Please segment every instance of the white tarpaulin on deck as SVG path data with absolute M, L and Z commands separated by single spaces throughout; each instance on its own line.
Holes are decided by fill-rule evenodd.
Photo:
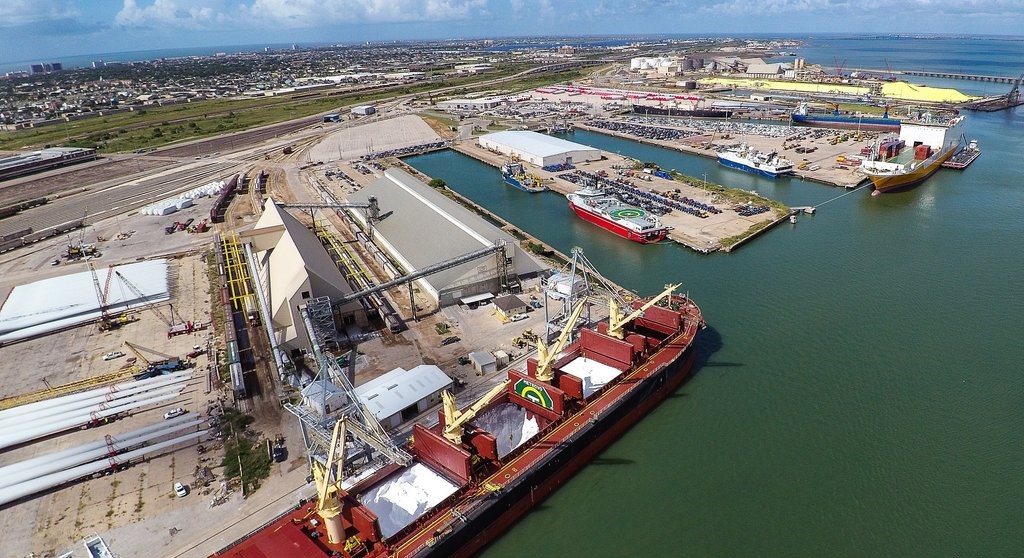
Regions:
M 97 319 L 101 314 L 97 291 L 90 271 L 86 269 L 82 272 L 46 279 L 15 287 L 0 308 L 0 344 L 36 336 Z M 139 307 L 151 302 L 160 302 L 169 300 L 167 268 L 166 260 L 161 259 L 117 266 L 113 268 L 139 290 L 142 296 L 138 295 L 116 275 L 111 278 L 107 297 L 108 309 L 112 313 Z M 108 267 L 97 267 L 96 274 L 101 287 L 107 284 Z

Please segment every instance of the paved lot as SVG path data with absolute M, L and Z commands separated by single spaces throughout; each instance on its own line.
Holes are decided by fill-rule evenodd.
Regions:
M 369 153 L 434 142 L 441 139 L 434 130 L 418 116 L 408 115 L 387 119 L 369 120 L 364 124 L 343 128 L 327 136 L 309 151 L 309 161 L 322 161 L 326 162 L 353 159 Z

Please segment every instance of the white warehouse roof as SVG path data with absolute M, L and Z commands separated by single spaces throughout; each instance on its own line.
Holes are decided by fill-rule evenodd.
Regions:
M 443 389 L 451 387 L 453 381 L 435 365 L 420 365 L 408 371 L 398 368 L 358 386 L 354 390 L 359 399 L 380 421 L 394 415 Z
M 480 138 L 481 145 L 486 147 L 485 142 L 504 145 L 516 151 L 532 154 L 543 158 L 561 155 L 568 152 L 589 151 L 597 152 L 595 159 L 600 157 L 598 149 L 536 132 L 524 131 L 503 131 L 485 135 Z

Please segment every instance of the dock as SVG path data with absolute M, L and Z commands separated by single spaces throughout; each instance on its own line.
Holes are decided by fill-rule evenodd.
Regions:
M 788 208 L 746 216 L 727 209 L 732 203 L 705 188 L 700 188 L 701 180 L 694 178 L 683 180 L 669 180 L 640 173 L 634 174 L 630 173 L 634 188 L 639 188 L 661 196 L 666 196 L 670 190 L 679 190 L 684 195 L 727 210 L 703 219 L 680 212 L 673 211 L 659 217 L 662 223 L 670 227 L 668 239 L 703 254 L 736 247 L 744 243 L 749 235 L 757 236 L 766 228 L 770 228 L 787 219 L 792 211 Z M 604 172 L 611 178 L 616 177 L 634 162 L 630 159 L 606 151 L 607 160 L 578 163 L 575 168 L 593 174 Z M 482 148 L 471 139 L 453 143 L 452 149 L 494 167 L 496 171 L 505 162 L 505 157 Z M 530 172 L 542 178 L 544 184 L 552 191 L 563 195 L 575 191 L 578 186 L 557 176 L 565 172 L 548 172 L 538 168 L 531 168 Z M 728 189 L 752 204 L 770 206 L 773 202 L 753 193 L 740 190 Z M 463 198 L 463 203 L 472 206 L 478 211 L 490 212 Z

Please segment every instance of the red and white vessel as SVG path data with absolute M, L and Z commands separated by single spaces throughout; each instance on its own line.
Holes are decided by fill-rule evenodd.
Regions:
M 570 207 L 578 216 L 598 226 L 630 240 L 642 243 L 652 243 L 660 241 L 667 235 L 669 227 L 662 225 L 659 219 L 642 209 L 625 203 L 613 195 L 597 188 L 585 187 L 567 195 Z

